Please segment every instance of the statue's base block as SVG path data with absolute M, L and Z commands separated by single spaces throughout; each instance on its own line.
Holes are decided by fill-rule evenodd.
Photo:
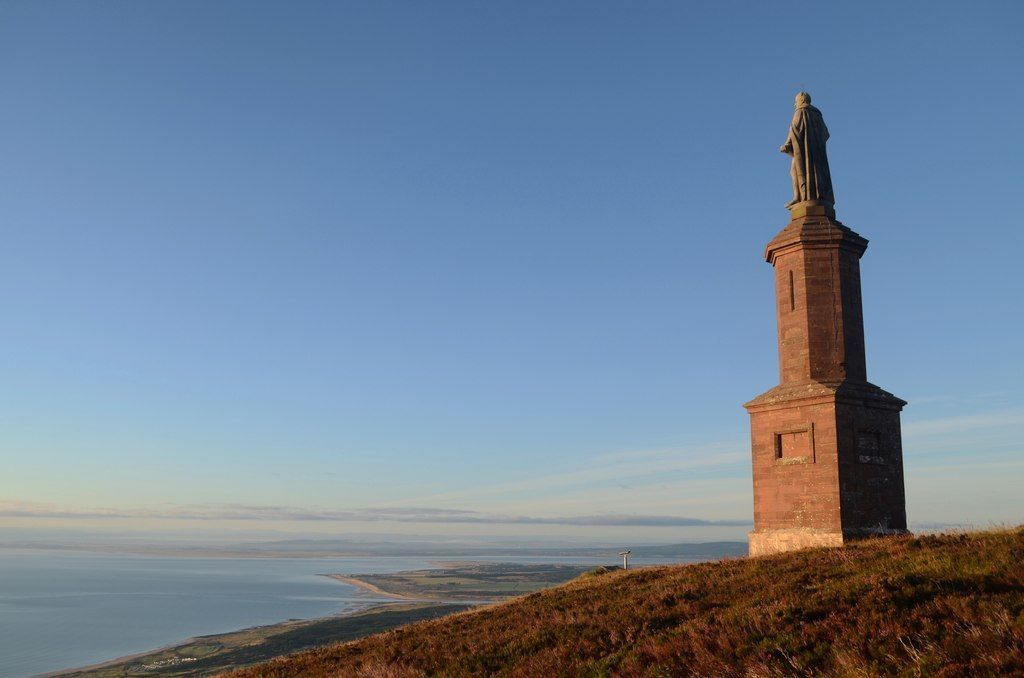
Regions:
M 833 203 L 819 200 L 808 200 L 795 203 L 792 203 L 787 206 L 791 214 L 791 219 L 795 219 L 810 216 L 823 216 L 833 219 L 836 217 Z
M 781 529 L 748 533 L 750 557 L 810 548 L 839 547 L 854 541 L 873 537 L 903 535 L 910 534 L 906 529 L 878 529 L 841 532 L 827 532 L 797 528 L 795 529 Z

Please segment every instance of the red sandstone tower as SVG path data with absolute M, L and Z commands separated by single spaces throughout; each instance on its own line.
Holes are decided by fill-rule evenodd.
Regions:
M 864 536 L 906 533 L 900 414 L 905 402 L 867 381 L 859 264 L 868 241 L 836 220 L 824 144 L 829 135 L 818 112 L 817 117 L 824 135 L 817 150 L 795 117 L 788 142 L 802 143 L 806 148 L 794 149 L 794 200 L 790 205 L 791 221 L 766 247 L 765 258 L 774 268 L 781 384 L 745 404 L 751 418 L 754 506 L 754 530 L 748 535 L 750 556 L 813 546 L 837 546 Z M 823 168 L 806 169 L 815 162 L 825 164 Z

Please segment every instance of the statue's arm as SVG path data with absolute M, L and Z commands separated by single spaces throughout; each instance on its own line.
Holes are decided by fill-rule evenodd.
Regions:
M 789 155 L 793 155 L 792 137 L 789 137 L 784 144 L 780 147 L 780 151 L 784 153 Z

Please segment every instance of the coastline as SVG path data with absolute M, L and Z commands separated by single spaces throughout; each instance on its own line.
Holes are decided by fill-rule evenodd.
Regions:
M 436 600 L 425 598 L 420 598 L 389 592 L 382 589 L 377 586 L 354 577 L 340 574 L 324 574 L 322 576 L 355 586 L 361 589 L 375 594 L 381 596 L 398 600 L 414 602 L 437 602 Z
M 127 663 L 138 661 L 164 653 L 174 653 L 194 644 L 241 634 L 259 634 L 266 637 L 324 622 L 380 612 L 399 607 L 401 602 L 437 604 L 438 601 L 387 592 L 374 585 L 356 578 L 338 574 L 323 574 L 322 576 L 354 586 L 364 591 L 383 597 L 392 599 L 396 602 L 366 601 L 366 605 L 355 609 L 342 610 L 332 614 L 308 619 L 291 619 L 276 623 L 251 626 L 220 633 L 195 636 L 161 646 L 86 665 L 38 674 L 35 678 L 57 678 L 90 673 L 114 668 Z
M 196 642 L 233 634 L 251 632 L 263 630 L 268 631 L 283 630 L 291 626 L 300 626 L 306 623 L 312 623 L 320 620 L 352 615 L 372 609 L 377 606 L 372 606 L 351 612 L 341 612 L 323 617 L 305 620 L 289 620 L 273 624 L 260 625 L 234 630 L 219 634 L 213 634 L 194 636 L 162 646 L 87 665 L 38 674 L 33 678 L 58 678 L 62 676 L 69 676 L 84 672 L 89 672 L 113 667 L 123 663 L 140 660 L 151 655 L 175 650 Z M 382 602 L 381 606 L 388 605 Z
M 463 561 L 448 561 L 442 568 L 376 575 L 355 575 L 323 572 L 317 575 L 357 588 L 358 597 L 349 599 L 356 605 L 319 617 L 287 620 L 218 633 L 199 635 L 144 651 L 133 652 L 111 659 L 40 674 L 44 678 L 122 678 L 126 676 L 158 674 L 191 675 L 212 675 L 321 645 L 342 642 L 483 605 L 487 605 L 565 582 L 579 575 L 584 568 L 561 565 L 480 564 Z
M 328 643 L 345 642 L 407 624 L 430 619 L 466 609 L 469 605 L 397 600 L 393 602 L 368 602 L 364 608 L 311 619 L 286 621 L 275 624 L 254 626 L 224 633 L 198 636 L 158 648 L 92 664 L 40 674 L 37 678 L 110 678 L 152 674 L 163 675 L 162 669 L 181 669 L 192 675 L 214 675 Z M 211 654 L 203 653 L 212 645 L 218 645 L 220 650 Z M 144 669 L 140 664 L 156 665 Z

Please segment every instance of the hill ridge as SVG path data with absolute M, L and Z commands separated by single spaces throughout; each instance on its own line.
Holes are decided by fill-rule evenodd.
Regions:
M 589 577 L 515 599 L 342 644 L 322 647 L 231 673 L 234 678 L 334 675 L 358 676 L 495 675 L 759 675 L 1024 675 L 1024 527 L 1004 530 L 877 539 L 843 547 L 676 566 L 646 568 Z

